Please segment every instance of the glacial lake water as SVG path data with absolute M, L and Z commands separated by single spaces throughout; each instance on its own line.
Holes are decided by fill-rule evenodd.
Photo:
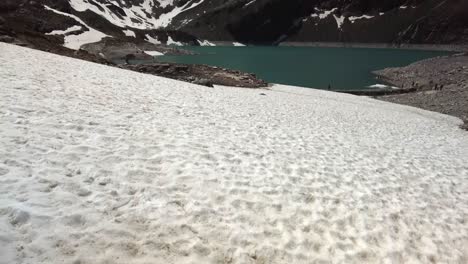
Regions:
M 323 89 L 328 89 L 329 84 L 332 90 L 344 90 L 367 89 L 371 85 L 380 83 L 371 72 L 375 70 L 391 67 L 404 66 L 422 59 L 450 54 L 450 52 L 417 50 L 361 48 L 333 48 L 311 47 L 275 47 L 255 46 L 239 47 L 218 46 L 214 47 L 182 47 L 197 53 L 197 55 L 161 56 L 156 58 L 157 61 L 193 64 L 205 64 L 254 73 L 259 77 L 269 82 Z

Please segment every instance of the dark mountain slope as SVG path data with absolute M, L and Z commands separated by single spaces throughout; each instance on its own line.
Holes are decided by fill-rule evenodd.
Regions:
M 34 36 L 45 41 L 63 44 L 66 36 L 82 34 L 94 30 L 117 39 L 137 41 L 150 41 L 154 43 L 173 43 L 200 44 L 205 39 L 213 41 L 232 41 L 256 44 L 277 44 L 281 42 L 338 42 L 440 44 L 468 44 L 468 1 L 464 0 L 112 0 L 46 0 L 38 1 L 16 0 L 1 0 L 0 5 L 0 35 Z M 60 34 L 50 34 L 56 30 L 65 31 Z
M 280 41 L 298 41 L 343 42 L 428 43 L 468 43 L 468 1 L 458 0 L 377 1 L 361 0 L 356 1 L 290 0 L 257 0 L 246 7 L 239 1 L 237 5 L 208 12 L 180 28 L 203 38 L 219 40 L 231 39 L 243 42 L 264 43 L 274 43 Z

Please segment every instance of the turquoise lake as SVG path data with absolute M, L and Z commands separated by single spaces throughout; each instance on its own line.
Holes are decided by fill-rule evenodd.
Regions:
M 432 57 L 450 54 L 450 52 L 414 50 L 392 49 L 357 48 L 332 48 L 310 47 L 269 47 L 259 46 L 237 47 L 219 46 L 215 47 L 182 47 L 197 53 L 197 55 L 162 56 L 155 59 L 159 61 L 193 64 L 205 64 L 254 73 L 259 77 L 269 82 L 323 89 L 328 89 L 329 84 L 332 90 L 343 90 L 366 89 L 371 85 L 380 83 L 371 72 L 375 70 L 391 67 L 404 66 L 416 61 Z

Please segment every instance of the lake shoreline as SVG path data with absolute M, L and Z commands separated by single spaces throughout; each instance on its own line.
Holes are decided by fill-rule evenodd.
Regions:
M 162 62 L 157 62 L 149 64 L 118 64 L 119 69 L 120 68 L 129 70 L 177 80 L 209 87 L 213 87 L 216 85 L 246 88 L 265 88 L 269 86 L 269 83 L 259 78 L 254 74 L 241 71 L 223 68 L 214 66 L 197 64 L 198 65 Z
M 295 47 L 312 47 L 335 48 L 364 48 L 387 49 L 396 49 L 417 50 L 440 51 L 463 52 L 468 51 L 468 44 L 402 44 L 398 45 L 393 43 L 370 43 L 348 42 L 283 42 L 276 45 L 271 45 L 258 43 L 256 44 L 243 44 L 246 46 L 272 46 Z M 235 46 L 233 42 L 223 41 L 211 41 L 218 46 Z
M 355 43 L 333 42 L 284 42 L 279 44 L 279 46 L 305 47 L 318 47 L 341 48 L 373 48 L 380 49 L 384 48 L 393 49 L 419 50 L 438 51 L 442 51 L 463 52 L 468 51 L 468 45 L 454 45 L 446 44 L 448 45 L 438 44 L 402 44 L 398 45 L 391 43 Z
M 74 52 L 73 57 L 79 57 L 83 59 L 106 64 L 111 64 L 116 65 L 114 60 L 118 58 L 123 59 L 128 56 L 137 59 L 143 59 L 148 60 L 151 64 L 159 64 L 157 57 L 152 57 L 144 52 L 144 50 L 154 50 L 160 52 L 165 55 L 181 55 L 198 54 L 181 47 L 174 47 L 158 45 L 147 43 L 130 43 L 117 41 L 109 39 L 108 40 L 83 46 L 83 51 L 78 52 Z M 260 83 L 267 83 L 248 71 L 233 71 L 228 67 L 209 67 L 201 63 L 199 67 L 194 65 L 189 68 L 201 68 L 198 70 L 190 70 L 189 73 L 177 72 L 174 74 L 165 70 L 153 70 L 158 68 L 158 65 L 154 65 L 147 73 L 170 78 L 176 76 L 178 80 L 211 85 L 210 83 L 221 85 L 233 84 L 238 87 L 245 86 L 245 81 L 246 76 L 253 81 L 245 87 L 248 88 L 257 88 L 261 87 Z M 280 43 L 280 47 L 285 45 L 311 47 L 332 47 L 341 48 L 345 47 L 354 48 L 392 48 L 390 44 L 380 43 L 381 44 L 357 43 L 348 43 L 314 42 L 316 43 L 304 42 L 299 43 L 291 42 Z M 353 94 L 368 96 L 376 96 L 412 92 L 405 89 L 366 89 L 355 89 L 346 92 Z M 463 46 L 449 45 L 412 45 L 399 48 L 404 49 L 442 51 L 459 49 Z M 227 73 L 232 77 L 236 74 L 236 78 L 232 78 L 226 83 L 224 79 L 221 83 L 217 82 L 219 78 L 214 81 L 207 81 L 206 72 L 210 72 L 214 74 L 223 75 Z M 169 68 L 186 68 L 184 63 L 175 63 L 181 67 L 169 66 Z M 332 84 L 332 91 L 343 92 L 344 89 L 336 89 Z M 49 51 L 60 54 L 64 53 L 53 49 L 49 49 Z M 200 73 L 206 70 L 202 75 L 192 75 L 193 71 Z M 216 44 L 233 44 L 229 42 L 213 42 Z M 232 83 L 234 79 L 239 79 L 240 81 Z M 136 67 L 127 67 L 134 71 Z M 144 67 L 143 71 L 147 71 L 148 67 Z M 92 58 L 82 53 L 88 53 Z M 385 84 L 391 84 L 383 80 Z M 119 65 L 124 68 L 125 66 L 121 64 Z M 150 61 L 154 58 L 154 63 Z M 275 83 L 273 80 L 269 83 Z M 141 69 L 136 70 L 141 72 Z M 71 54 L 64 54 L 68 56 Z M 254 83 L 253 87 L 251 83 Z
M 374 85 L 381 84 L 371 72 L 378 69 L 389 67 L 404 66 L 419 60 L 432 57 L 448 55 L 453 53 L 443 51 L 372 49 L 353 49 L 339 48 L 335 49 L 310 47 L 303 48 L 275 46 L 249 46 L 245 47 L 221 46 L 214 47 L 184 47 L 188 50 L 197 54 L 196 56 L 162 56 L 154 59 L 158 61 L 187 64 L 204 64 L 254 73 L 271 83 L 281 83 L 290 85 L 336 91 L 351 90 L 376 90 Z M 388 91 L 394 90 L 387 86 Z M 147 63 L 143 61 L 135 63 Z M 378 89 L 380 93 L 384 89 Z
M 468 53 L 439 57 L 419 61 L 404 67 L 387 68 L 373 72 L 387 82 L 399 87 L 406 87 L 413 90 L 409 93 L 378 96 L 376 98 L 380 100 L 417 107 L 423 109 L 441 113 L 458 117 L 464 121 L 462 128 L 468 130 Z

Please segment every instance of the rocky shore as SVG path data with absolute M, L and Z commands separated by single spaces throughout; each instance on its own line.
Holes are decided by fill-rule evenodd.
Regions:
M 140 38 L 121 36 L 107 37 L 98 42 L 82 45 L 79 50 L 73 50 L 63 46 L 63 36 L 43 34 L 52 30 L 64 23 L 53 24 L 52 28 L 46 28 L 40 31 L 28 27 L 24 28 L 25 24 L 29 26 L 34 25 L 31 21 L 20 23 L 14 19 L 24 17 L 15 13 L 7 12 L 5 16 L 5 2 L 0 7 L 0 42 L 8 43 L 65 56 L 132 70 L 208 86 L 219 85 L 253 88 L 265 87 L 269 84 L 252 74 L 204 65 L 182 65 L 170 63 L 146 65 L 117 65 L 114 61 L 137 60 L 146 60 L 151 61 L 152 57 L 151 52 L 155 52 L 166 55 L 180 55 L 193 54 L 193 52 L 157 43 L 150 43 Z M 164 31 L 151 32 L 151 36 L 158 33 L 158 40 L 166 40 L 170 34 L 175 41 L 184 37 L 182 32 Z M 137 36 L 141 33 L 137 30 L 133 30 Z M 184 43 L 190 43 L 191 39 L 185 39 Z M 17 7 L 15 2 L 9 2 L 12 6 Z M 39 5 L 41 12 L 46 12 Z M 47 15 L 54 15 L 50 11 Z M 32 19 L 34 16 L 26 16 Z
M 398 87 L 415 90 L 414 92 L 381 96 L 375 97 L 381 100 L 418 107 L 424 109 L 438 112 L 459 117 L 466 123 L 462 127 L 468 130 L 468 53 L 462 53 L 451 56 L 439 57 L 425 60 L 417 62 L 405 67 L 397 68 L 388 68 L 374 72 L 378 77 L 387 82 Z
M 267 87 L 269 84 L 263 80 L 258 78 L 253 74 L 217 67 L 205 65 L 190 65 L 170 63 L 156 63 L 141 65 L 120 65 L 113 62 L 113 60 L 123 60 L 129 56 L 133 59 L 151 60 L 152 56 L 148 55 L 145 51 L 155 51 L 165 54 L 176 55 L 189 54 L 192 52 L 163 45 L 157 45 L 149 43 L 128 42 L 111 39 L 104 39 L 103 41 L 86 45 L 81 49 L 75 51 L 55 44 L 47 38 L 42 38 L 36 35 L 18 35 L 14 34 L 6 35 L 2 35 L 0 30 L 0 42 L 5 42 L 61 55 L 89 61 L 139 72 L 151 74 L 211 87 L 218 85 L 251 88 Z
M 368 48 L 391 49 L 420 50 L 448 51 L 462 52 L 468 50 L 468 44 L 414 44 L 402 43 L 398 44 L 394 43 L 369 43 L 347 42 L 283 42 L 278 45 L 281 46 L 304 47 L 340 48 Z
M 153 63 L 151 64 L 129 65 L 119 65 L 120 68 L 156 75 L 188 82 L 211 87 L 215 84 L 218 85 L 239 87 L 252 88 L 268 87 L 268 83 L 258 78 L 253 74 L 223 68 L 214 66 L 204 65 L 181 64 L 169 63 Z

